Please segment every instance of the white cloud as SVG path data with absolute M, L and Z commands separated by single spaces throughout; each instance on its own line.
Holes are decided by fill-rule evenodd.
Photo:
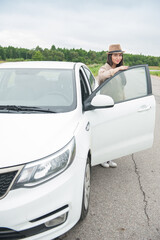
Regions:
M 15 31 L 10 30 L 10 31 L 5 30 L 0 32 L 0 40 L 1 46 L 11 46 L 18 47 L 29 48 L 33 48 L 37 46 L 38 45 L 45 46 L 46 41 L 41 40 L 33 33 L 26 31 L 20 31 L 22 32 L 17 31 L 13 30 Z M 37 44 L 38 43 L 40 44 Z
M 114 43 L 121 43 L 122 47 L 128 52 L 133 53 L 140 53 L 150 55 L 160 56 L 160 37 L 159 24 L 160 20 L 159 13 L 159 8 L 160 4 L 158 0 L 135 1 L 131 3 L 130 1 L 119 1 L 115 0 L 111 1 L 106 0 L 92 1 L 61 0 L 57 1 L 53 0 L 48 0 L 44 1 L 40 0 L 29 1 L 19 0 L 5 0 L 1 6 L 0 13 L 0 45 L 5 46 L 10 45 L 20 47 L 34 48 L 38 45 L 44 48 L 50 48 L 53 43 L 56 47 L 75 48 L 83 48 L 87 50 L 107 50 L 109 44 Z

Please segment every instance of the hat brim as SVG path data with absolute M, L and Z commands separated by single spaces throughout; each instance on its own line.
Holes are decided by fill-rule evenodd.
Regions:
M 113 51 L 107 52 L 107 54 L 118 53 L 124 53 L 126 51 L 117 50 Z

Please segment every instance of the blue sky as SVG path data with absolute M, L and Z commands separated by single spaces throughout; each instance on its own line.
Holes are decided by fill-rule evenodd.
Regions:
M 82 48 L 86 50 L 96 50 L 94 51 L 108 50 L 108 46 L 113 43 L 120 43 L 123 49 L 128 53 L 149 55 L 156 56 L 160 56 L 160 0 L 135 0 L 133 1 L 125 0 L 63 0 L 0 0 L 0 46 L 9 46 L 22 47 L 31 49 L 37 46 L 44 48 L 49 48 L 53 45 L 64 48 Z

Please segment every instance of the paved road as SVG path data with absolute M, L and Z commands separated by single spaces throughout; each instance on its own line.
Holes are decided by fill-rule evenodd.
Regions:
M 63 239 L 64 240 L 160 240 L 160 129 L 160 79 L 153 77 L 152 80 L 153 88 L 153 92 L 156 98 L 157 106 L 156 121 L 155 138 L 153 147 L 151 149 L 144 151 L 125 157 L 116 160 L 118 167 L 117 169 L 105 169 L 99 166 L 93 167 L 92 170 L 92 179 L 91 194 L 89 214 L 86 219 L 78 224 L 66 234 L 58 238 L 59 240 Z

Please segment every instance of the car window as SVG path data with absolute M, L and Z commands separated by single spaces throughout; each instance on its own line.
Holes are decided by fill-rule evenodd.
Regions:
M 94 90 L 95 86 L 95 79 L 92 74 L 89 70 L 90 69 L 88 69 L 85 67 L 83 67 L 83 69 L 86 75 L 92 89 L 92 92 Z
M 81 70 L 79 74 L 80 74 L 80 80 L 81 90 L 82 102 L 84 102 L 86 100 L 89 95 L 89 91 L 86 81 L 82 72 Z
M 147 83 L 147 79 L 145 67 L 139 67 L 137 68 L 129 69 L 126 71 L 120 72 L 106 82 L 99 91 L 98 94 L 102 94 L 111 96 L 114 100 L 115 103 L 121 102 L 141 97 L 146 96 L 148 93 Z

